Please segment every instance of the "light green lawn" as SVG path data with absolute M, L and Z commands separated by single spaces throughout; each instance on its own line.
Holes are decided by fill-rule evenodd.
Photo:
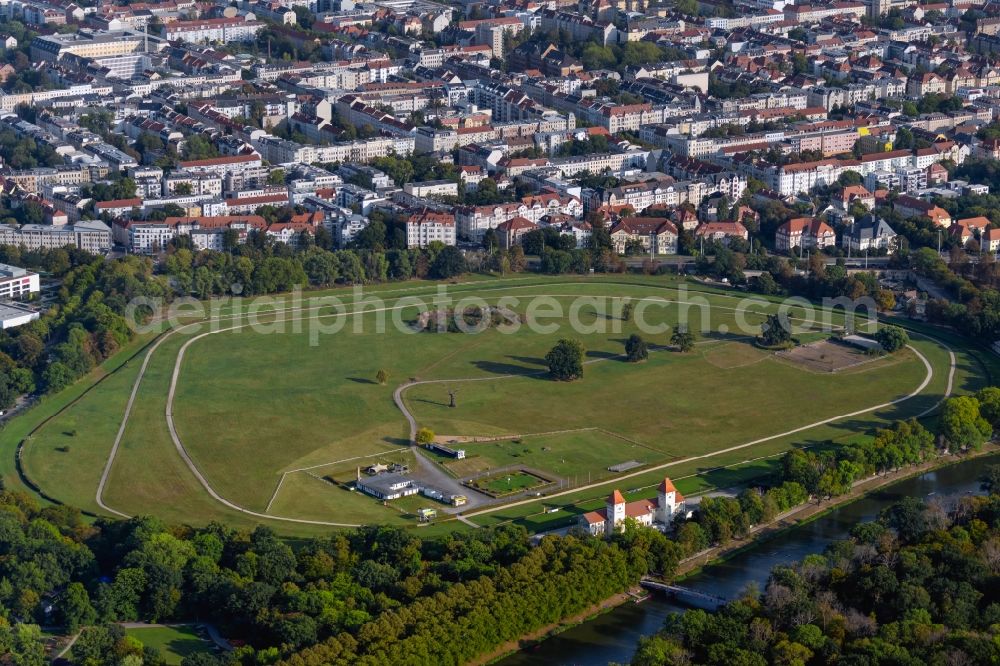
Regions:
M 350 319 L 341 334 L 320 337 L 313 346 L 307 333 L 261 334 L 245 329 L 202 337 L 186 351 L 174 411 L 179 434 L 198 465 L 224 496 L 250 509 L 262 510 L 269 498 L 274 473 L 326 461 L 385 452 L 406 443 L 409 430 L 391 399 L 393 386 L 410 379 L 489 377 L 543 370 L 543 356 L 561 335 L 580 335 L 587 346 L 590 359 L 597 360 L 621 353 L 624 338 L 637 327 L 606 311 L 610 303 L 597 299 L 581 308 L 579 320 L 594 331 L 577 333 L 564 324 L 561 332 L 534 333 L 525 326 L 511 336 L 492 329 L 473 336 L 454 333 L 407 334 L 390 326 L 386 333 L 377 329 L 378 312 Z M 674 298 L 675 291 L 595 283 L 523 287 L 487 296 L 492 301 L 513 294 L 523 301 L 547 294 L 568 313 L 576 293 Z M 556 430 L 535 412 L 526 412 L 524 420 L 508 409 L 496 409 L 497 419 L 489 422 L 452 413 L 449 418 L 465 419 L 464 429 L 477 425 L 487 429 L 462 433 L 463 425 L 449 422 L 440 432 L 475 435 L 508 433 L 512 421 Z M 564 388 L 542 379 L 515 379 L 464 385 L 459 389 L 464 406 L 466 393 L 494 389 L 502 383 L 515 382 L 525 401 L 540 406 L 548 397 L 561 395 Z M 417 414 L 447 404 L 445 385 L 411 390 L 406 399 Z M 713 329 L 723 324 L 734 330 L 733 300 L 710 295 L 706 314 Z M 643 374 L 663 392 L 665 376 L 653 377 L 648 368 L 631 367 L 627 378 L 617 360 L 599 364 L 620 366 L 609 381 L 626 381 Z M 372 381 L 378 368 L 386 368 L 393 380 L 383 387 Z M 550 409 L 572 411 L 574 395 L 567 395 Z M 676 312 L 662 312 L 662 323 L 675 323 Z M 764 314 L 750 314 L 747 321 L 763 321 Z M 362 322 L 361 330 L 355 333 L 355 321 Z M 592 422 L 571 427 L 594 426 Z
M 923 394 L 899 405 L 858 416 L 840 420 L 793 435 L 777 438 L 755 446 L 750 450 L 740 450 L 697 461 L 675 465 L 662 471 L 650 472 L 619 482 L 612 481 L 601 488 L 569 494 L 524 505 L 471 516 L 474 522 L 485 526 L 513 520 L 535 531 L 559 526 L 560 515 L 564 521 L 568 513 L 574 515 L 600 506 L 601 500 L 613 486 L 621 489 L 644 488 L 642 492 L 634 494 L 633 499 L 652 496 L 659 481 L 666 475 L 674 479 L 682 493 L 699 492 L 741 484 L 772 466 L 780 455 L 792 447 L 824 446 L 829 443 L 842 444 L 855 440 L 863 433 L 878 427 L 887 427 L 899 419 L 911 417 L 933 407 L 943 397 L 948 375 L 948 353 L 937 344 L 916 337 L 911 343 L 925 355 L 935 369 L 935 375 Z M 962 350 L 956 350 L 958 366 L 954 390 L 961 393 L 977 390 L 986 383 L 985 373 L 977 360 Z M 563 511 L 552 514 L 542 514 L 542 506 L 563 506 Z M 746 461 L 772 455 L 766 460 Z M 930 417 L 924 420 L 930 425 L 934 417 Z
M 604 430 L 590 429 L 565 434 L 532 436 L 488 442 L 474 442 L 453 445 L 466 450 L 466 459 L 458 460 L 440 455 L 432 456 L 459 478 L 482 473 L 490 469 L 520 465 L 549 472 L 569 481 L 586 482 L 588 478 L 586 471 L 581 478 L 573 479 L 583 469 L 591 472 L 593 481 L 616 475 L 606 470 L 608 466 L 632 460 L 642 463 L 649 463 L 663 456 L 657 450 L 624 440 Z
M 295 473 L 286 477 L 270 509 L 270 513 L 314 520 L 333 522 L 401 524 L 405 522 L 400 514 L 384 506 L 379 502 L 361 492 L 355 491 L 342 486 L 338 487 L 303 473 Z
M 176 627 L 158 627 L 127 629 L 126 633 L 142 642 L 143 646 L 156 648 L 167 664 L 172 666 L 179 665 L 184 657 L 199 653 L 210 653 L 212 649 L 212 643 L 201 637 L 195 627 L 189 626 L 180 626 Z
M 499 496 L 513 493 L 547 484 L 547 482 L 539 477 L 523 471 L 509 471 L 484 477 L 476 481 L 476 485 Z
M 102 383 L 121 369 L 128 360 L 146 345 L 151 343 L 155 335 L 145 334 L 136 337 L 121 350 L 108 359 L 99 367 L 58 394 L 43 397 L 34 407 L 6 422 L 0 430 L 0 476 L 7 488 L 25 491 L 30 491 L 17 474 L 15 466 L 16 445 L 33 431 L 44 427 L 58 429 L 63 416 L 75 408 L 81 398 L 90 392 L 98 391 Z M 89 428 L 78 432 L 82 442 L 89 438 Z M 48 478 L 38 478 L 37 482 L 45 482 Z M 124 407 L 124 398 L 120 404 Z
M 98 512 L 95 495 L 99 480 L 124 413 L 125 404 L 141 365 L 142 357 L 131 360 L 119 371 L 109 376 L 96 388 L 82 397 L 73 408 L 35 433 L 23 449 L 22 464 L 30 478 L 50 481 L 52 485 L 50 494 L 62 501 L 92 512 Z
M 515 435 L 519 426 L 552 430 L 601 427 L 656 453 L 644 456 L 651 462 L 698 455 L 771 435 L 780 428 L 787 430 L 900 397 L 916 389 L 926 375 L 923 364 L 909 351 L 900 352 L 899 357 L 869 364 L 866 371 L 847 374 L 816 374 L 764 357 L 760 362 L 728 368 L 717 368 L 696 351 L 689 354 L 654 352 L 644 364 L 630 364 L 616 358 L 587 366 L 582 380 L 560 384 L 541 377 L 462 383 L 458 408 L 451 409 L 440 398 L 441 389 L 435 385 L 415 386 L 406 393 L 405 399 L 420 423 L 442 434 L 476 436 L 484 433 L 468 429 L 470 423 L 481 423 L 487 429 L 505 427 Z M 565 474 L 593 472 L 634 457 L 623 446 L 596 461 L 571 457 Z M 543 470 L 550 469 L 540 460 L 537 466 Z

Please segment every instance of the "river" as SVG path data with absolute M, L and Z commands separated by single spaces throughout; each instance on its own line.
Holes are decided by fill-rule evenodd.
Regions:
M 1000 463 L 1000 454 L 953 465 L 896 483 L 839 508 L 812 522 L 789 530 L 749 547 L 728 561 L 705 568 L 698 574 L 682 581 L 685 587 L 729 598 L 737 597 L 750 583 L 756 583 L 762 589 L 772 567 L 779 564 L 795 562 L 810 554 L 822 552 L 831 542 L 846 538 L 855 524 L 875 518 L 882 509 L 907 496 L 924 498 L 980 492 L 978 479 L 986 465 Z M 683 611 L 685 607 L 657 595 L 642 603 L 628 603 L 594 619 L 572 628 L 531 648 L 514 654 L 497 663 L 501 666 L 602 666 L 610 662 L 629 663 L 641 636 L 657 633 L 670 613 Z

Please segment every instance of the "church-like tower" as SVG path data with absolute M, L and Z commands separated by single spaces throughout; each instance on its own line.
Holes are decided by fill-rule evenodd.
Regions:
M 606 513 L 605 530 L 607 535 L 613 534 L 617 528 L 621 525 L 626 516 L 624 496 L 616 488 L 608 498 L 606 504 Z
M 678 493 L 672 481 L 666 476 L 658 487 L 658 498 L 657 520 L 665 524 L 669 524 L 672 520 L 678 503 Z

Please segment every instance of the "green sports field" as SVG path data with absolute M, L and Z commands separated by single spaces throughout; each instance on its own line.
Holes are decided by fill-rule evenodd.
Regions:
M 419 310 L 411 300 L 439 296 L 436 284 L 410 283 L 372 288 L 367 299 L 347 290 L 334 291 L 344 307 L 310 301 L 277 303 L 279 312 L 247 317 L 245 303 L 218 308 L 214 327 L 167 331 L 103 380 L 35 430 L 22 449 L 22 470 L 50 497 L 105 515 L 95 496 L 130 394 L 149 354 L 101 499 L 108 508 L 127 515 L 150 513 L 174 521 L 201 524 L 217 519 L 245 527 L 262 521 L 286 533 L 311 534 L 336 524 L 386 523 L 415 526 L 416 498 L 386 505 L 349 488 L 359 469 L 378 462 L 405 464 L 417 473 L 427 465 L 455 483 L 493 469 L 523 466 L 554 478 L 567 506 L 603 495 L 618 480 L 623 490 L 639 488 L 665 475 L 686 479 L 678 485 L 686 493 L 738 480 L 764 469 L 742 463 L 803 445 L 838 439 L 933 408 L 949 386 L 950 356 L 942 342 L 915 335 L 912 349 L 837 373 L 818 373 L 754 347 L 748 335 L 778 305 L 758 297 L 750 307 L 738 307 L 744 295 L 658 277 L 622 276 L 577 278 L 480 279 L 447 287 L 454 299 L 476 297 L 489 306 L 502 305 L 520 318 L 517 332 L 489 328 L 477 334 L 416 332 L 392 324 L 414 321 Z M 545 376 L 544 355 L 561 336 L 581 340 L 587 351 L 583 380 L 556 383 Z M 468 451 L 464 461 L 409 448 L 410 425 L 392 398 L 397 387 L 412 383 L 399 397 L 416 422 Z M 629 299 L 660 332 L 643 334 L 652 349 L 648 361 L 633 365 L 622 360 L 624 340 L 640 327 L 623 319 L 618 299 Z M 527 519 L 553 499 L 543 498 L 525 504 L 469 506 L 466 513 L 479 523 Z M 977 356 L 954 346 L 957 363 L 951 385 L 954 393 L 975 390 L 986 374 Z M 682 318 L 705 331 L 693 351 L 682 354 L 667 348 L 669 330 Z M 0 434 L 7 452 L 31 429 L 31 412 Z M 802 309 L 788 310 L 805 337 L 824 328 L 821 323 L 802 321 Z M 463 528 L 443 511 L 437 527 Z M 622 475 L 607 468 L 631 461 L 639 465 Z M 339 322 L 344 326 L 336 334 L 314 334 Z M 374 381 L 379 368 L 390 373 L 385 386 Z M 179 445 L 171 437 L 168 410 Z M 692 303 L 683 314 L 679 299 Z
M 502 472 L 495 473 L 475 479 L 471 484 L 474 488 L 480 488 L 493 495 L 500 497 L 540 487 L 549 483 L 546 479 L 522 470 L 510 470 Z

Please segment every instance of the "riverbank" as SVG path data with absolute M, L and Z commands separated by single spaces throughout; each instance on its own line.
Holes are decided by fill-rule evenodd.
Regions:
M 717 547 L 703 551 L 683 561 L 678 568 L 676 579 L 694 577 L 706 566 L 718 564 L 739 556 L 742 552 L 769 540 L 815 521 L 837 509 L 842 508 L 890 486 L 948 467 L 970 461 L 978 457 L 998 454 L 1000 446 L 991 443 L 980 452 L 967 455 L 951 455 L 936 458 L 921 465 L 878 476 L 870 477 L 857 482 L 849 493 L 822 502 L 802 505 L 778 517 L 769 523 L 755 527 L 747 537 L 730 543 L 723 547 Z M 495 662 L 543 642 L 548 639 L 604 614 L 630 600 L 629 594 L 619 594 L 579 615 L 541 629 L 517 641 L 511 641 L 490 654 L 470 663 L 478 665 Z
M 955 464 L 1000 452 L 1000 445 L 990 442 L 980 451 L 969 454 L 940 456 L 917 466 L 863 479 L 855 483 L 850 492 L 821 502 L 804 504 L 779 516 L 772 521 L 752 528 L 748 536 L 741 539 L 735 539 L 727 545 L 710 548 L 680 562 L 673 580 L 679 580 L 696 573 L 705 566 L 720 563 L 738 554 L 746 548 L 817 519 L 835 509 L 860 499 L 887 486 Z
M 632 592 L 623 592 L 610 597 L 580 613 L 532 632 L 515 641 L 508 641 L 493 651 L 467 663 L 470 666 L 481 666 L 492 663 L 539 643 L 570 628 L 592 619 L 633 599 Z

